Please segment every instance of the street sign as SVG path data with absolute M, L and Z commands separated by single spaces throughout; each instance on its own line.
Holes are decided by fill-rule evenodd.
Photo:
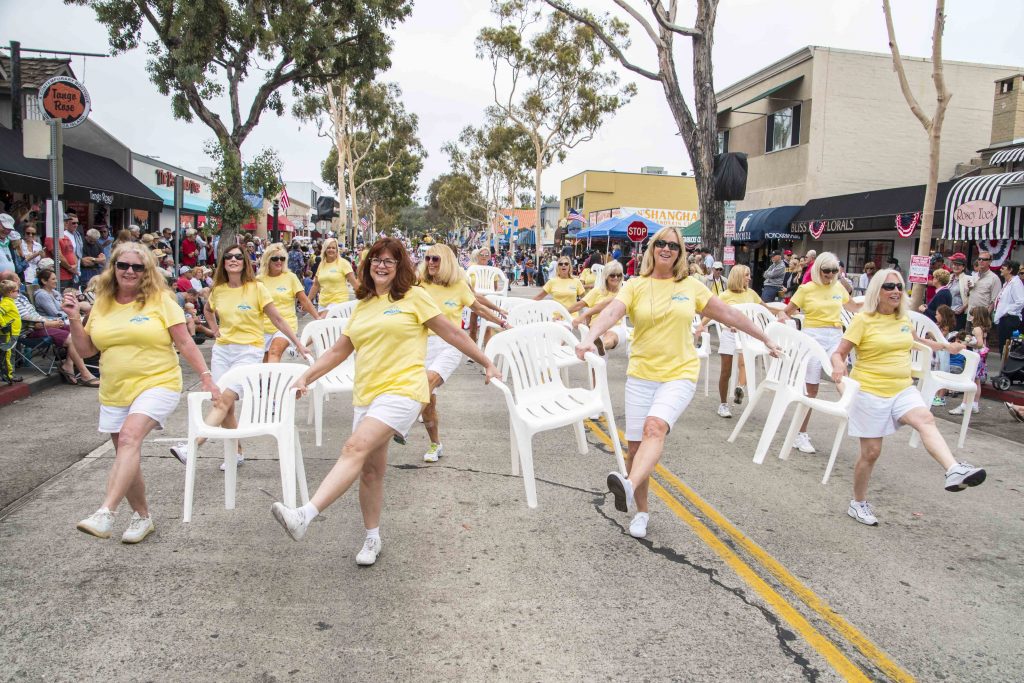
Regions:
M 633 221 L 627 228 L 627 236 L 631 241 L 639 243 L 646 239 L 648 235 L 648 227 L 641 221 Z
M 735 264 L 735 246 L 724 246 L 723 249 L 723 264 L 731 266 Z
M 911 283 L 918 284 L 927 284 L 930 276 L 930 257 L 926 255 L 912 255 L 911 259 L 908 279 Z
M 49 118 L 60 120 L 63 128 L 72 128 L 78 126 L 86 120 L 91 110 L 91 99 L 84 85 L 75 79 L 67 76 L 57 76 L 45 81 L 39 91 L 39 98 L 42 109 Z
M 724 237 L 731 238 L 735 236 L 736 232 L 736 213 L 737 215 L 736 203 L 732 201 L 726 201 L 724 204 Z

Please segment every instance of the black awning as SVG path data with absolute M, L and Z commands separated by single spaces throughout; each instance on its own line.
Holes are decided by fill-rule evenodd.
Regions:
M 159 213 L 163 207 L 163 200 L 127 171 L 111 159 L 66 146 L 64 150 L 64 163 L 65 199 L 77 201 L 98 201 L 114 208 L 146 210 Z M 0 126 L 0 188 L 14 192 L 20 192 L 43 196 L 49 195 L 49 161 L 45 159 L 28 159 L 23 156 L 22 133 Z
M 797 205 L 790 205 L 746 211 L 738 212 L 736 218 L 736 235 L 730 239 L 732 243 L 747 242 L 758 242 L 766 239 L 789 240 L 800 240 L 803 236 L 789 233 L 789 226 L 794 216 L 804 207 Z
M 792 223 L 838 219 L 885 217 L 918 212 L 922 210 L 924 203 L 925 185 L 915 185 L 836 196 L 812 199 L 792 219 Z M 934 209 L 940 214 L 944 209 L 946 198 L 954 183 L 950 181 L 938 183 Z

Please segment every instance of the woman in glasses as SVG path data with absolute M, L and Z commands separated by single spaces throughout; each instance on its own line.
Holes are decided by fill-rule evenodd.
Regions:
M 581 300 L 569 308 L 570 313 L 582 312 L 572 320 L 572 325 L 575 329 L 582 324 L 589 325 L 615 298 L 621 290 L 623 282 L 623 269 L 620 263 L 612 260 L 605 268 L 603 285 L 590 290 Z M 630 332 L 620 317 L 605 334 L 594 339 L 599 355 L 604 355 L 608 351 L 618 347 L 626 348 Z
M 700 367 L 691 329 L 695 314 L 700 313 L 726 326 L 735 328 L 765 343 L 775 357 L 779 348 L 749 319 L 711 293 L 698 277 L 690 276 L 679 231 L 667 226 L 655 233 L 643 257 L 639 276 L 631 279 L 605 308 L 576 348 L 579 358 L 595 349 L 594 342 L 627 313 L 634 326 L 625 390 L 626 437 L 630 456 L 628 479 L 615 471 L 607 476 L 608 487 L 615 499 L 615 508 L 622 512 L 639 510 L 630 525 L 630 535 L 645 538 L 649 519 L 648 506 L 648 479 L 661 458 L 666 437 L 693 397 Z
M 902 275 L 896 269 L 882 269 L 875 274 L 867 288 L 862 312 L 854 317 L 831 358 L 833 379 L 838 383 L 846 373 L 848 355 L 856 348 L 856 361 L 850 376 L 862 385 L 849 411 L 849 436 L 860 438 L 860 456 L 854 468 L 853 498 L 848 509 L 849 516 L 865 525 L 876 526 L 878 521 L 866 499 L 869 480 L 874 466 L 881 452 L 883 438 L 896 432 L 901 425 L 909 425 L 919 432 L 926 450 L 945 469 L 945 490 L 955 492 L 981 484 L 987 478 L 984 470 L 956 461 L 940 433 L 911 376 L 910 350 L 915 340 L 933 349 L 957 353 L 964 348 L 963 344 L 919 338 L 909 318 Z
M 175 348 L 200 376 L 202 388 L 218 399 L 219 393 L 203 358 L 186 328 L 184 314 L 159 271 L 152 251 L 139 243 L 126 243 L 113 250 L 110 266 L 92 280 L 91 289 L 97 296 L 87 323 L 83 328 L 77 297 L 70 293 L 64 295 L 62 306 L 69 319 L 73 344 L 86 358 L 100 352 L 99 431 L 110 434 L 115 450 L 115 456 L 107 482 L 106 494 L 100 509 L 77 524 L 79 530 L 100 538 L 110 538 L 115 514 L 122 499 L 126 498 L 134 512 L 122 539 L 123 543 L 139 543 L 154 530 L 141 469 L 141 445 L 152 429 L 161 429 L 179 402 L 182 389 L 182 376 Z
M 541 300 L 550 295 L 556 301 L 561 304 L 568 310 L 576 306 L 578 299 L 585 294 L 585 288 L 580 280 L 572 276 L 571 269 L 571 262 L 568 257 L 562 256 L 557 259 L 555 276 L 547 281 L 542 290 L 535 296 L 533 300 Z
M 810 271 L 810 280 L 800 285 L 787 304 L 786 308 L 777 315 L 779 322 L 785 322 L 800 311 L 805 315 L 801 330 L 810 336 L 830 355 L 836 350 L 843 333 L 841 314 L 843 308 L 854 313 L 859 309 L 859 305 L 851 302 L 849 294 L 844 286 L 838 282 L 839 261 L 832 252 L 824 252 L 816 256 Z M 805 381 L 806 395 L 813 398 L 817 396 L 821 373 L 823 369 L 818 361 L 812 357 L 808 364 Z M 811 413 L 809 410 L 793 443 L 802 453 L 816 453 L 815 449 L 810 440 L 807 429 Z
M 415 269 L 401 241 L 386 237 L 377 241 L 369 250 L 359 272 L 358 302 L 339 341 L 296 380 L 294 387 L 304 395 L 309 385 L 345 360 L 351 353 L 356 353 L 353 430 L 338 459 L 309 502 L 300 508 L 288 508 L 276 501 L 271 513 L 295 541 L 303 538 L 311 521 L 360 479 L 359 502 L 367 535 L 356 559 L 357 565 L 373 565 L 382 549 L 379 528 L 383 498 L 383 483 L 389 444 L 395 435 L 403 439 L 430 399 L 425 362 L 428 332 L 432 332 L 485 367 L 487 381 L 500 376 L 496 368 L 464 332 L 449 321 L 422 287 L 415 286 Z
M 273 243 L 266 248 L 261 259 L 257 280 L 265 286 L 277 310 L 289 326 L 293 333 L 298 334 L 298 322 L 296 310 L 296 302 L 315 320 L 322 317 L 306 295 L 303 286 L 294 273 L 287 268 L 288 253 L 282 243 Z M 289 340 L 266 315 L 263 320 L 264 344 L 264 362 L 278 363 L 289 345 Z
M 434 244 L 427 252 L 419 268 L 419 285 L 424 289 L 447 320 L 456 328 L 460 328 L 463 310 L 468 307 L 478 316 L 506 330 L 508 325 L 478 301 L 478 297 L 470 288 L 466 278 L 452 250 L 446 245 Z M 439 439 L 439 419 L 436 406 L 436 393 L 439 387 L 446 382 L 462 361 L 462 352 L 432 331 L 428 332 L 425 361 L 430 399 L 422 411 L 423 423 L 431 443 L 423 458 L 424 462 L 437 462 L 443 451 L 443 446 Z
M 211 355 L 212 378 L 217 383 L 230 368 L 262 363 L 265 345 L 264 334 L 264 315 L 304 357 L 310 355 L 308 350 L 299 340 L 290 326 L 278 310 L 271 295 L 263 283 L 256 279 L 250 259 L 241 246 L 233 246 L 224 252 L 215 270 L 214 285 L 204 305 L 205 318 L 216 339 Z M 234 412 L 235 402 L 244 394 L 241 382 L 226 386 L 205 420 L 207 424 L 235 429 L 237 422 Z M 187 444 L 182 442 L 170 448 L 171 453 L 185 464 L 187 455 Z M 240 465 L 244 462 L 240 441 L 237 458 Z M 206 441 L 200 438 L 197 447 Z
M 322 245 L 319 264 L 316 270 L 312 286 L 308 298 L 313 301 L 319 295 L 317 302 L 319 311 L 326 311 L 329 305 L 337 303 L 343 303 L 349 300 L 348 286 L 352 285 L 353 291 L 358 285 L 352 266 L 349 261 L 341 257 L 337 238 L 328 238 Z

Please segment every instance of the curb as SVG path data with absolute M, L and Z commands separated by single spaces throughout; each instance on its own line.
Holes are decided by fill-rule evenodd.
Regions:
M 15 401 L 22 400 L 45 390 L 62 384 L 62 380 L 59 374 L 55 371 L 48 376 L 43 376 L 34 381 L 29 381 L 7 386 L 0 386 L 0 407 L 11 404 Z

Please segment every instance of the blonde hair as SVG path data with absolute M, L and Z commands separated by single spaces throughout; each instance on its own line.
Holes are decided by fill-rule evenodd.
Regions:
M 232 251 L 237 249 L 242 256 L 243 269 L 240 275 L 242 285 L 255 281 L 256 280 L 251 261 L 242 245 L 231 245 L 222 253 L 215 269 L 213 287 L 227 284 L 229 280 L 226 270 L 227 254 Z
M 951 274 L 946 269 L 939 268 L 932 272 L 932 276 L 934 280 L 942 286 L 949 284 L 951 278 Z
M 287 258 L 287 251 L 283 243 L 277 242 L 267 246 L 260 260 L 258 280 L 263 280 L 270 276 L 269 267 L 270 269 L 270 259 L 277 251 Z M 285 270 L 282 272 L 287 272 L 287 260 L 285 263 Z
M 881 293 L 882 284 L 887 280 L 890 275 L 896 275 L 898 283 L 905 284 L 902 274 L 897 269 L 880 269 L 873 275 L 865 292 L 863 305 L 861 312 L 872 315 L 877 314 Z M 908 300 L 905 291 L 898 308 L 895 312 L 898 319 L 907 318 Z
M 458 263 L 454 253 L 447 245 L 435 244 L 428 249 L 425 256 L 436 255 L 440 257 L 437 275 L 432 277 L 428 272 L 426 258 L 423 259 L 418 268 L 418 278 L 420 282 L 425 282 L 447 287 L 456 283 L 464 278 L 464 273 Z
M 621 263 L 613 260 L 613 261 L 606 265 L 602 274 L 602 284 L 600 289 L 606 292 L 612 292 L 607 287 L 609 275 L 618 274 L 623 275 L 624 273 Z M 619 279 L 619 288 L 616 292 L 621 290 L 623 280 Z
M 327 249 L 331 246 L 337 248 L 338 252 L 336 259 L 341 259 L 340 248 L 337 238 L 328 238 L 323 243 L 321 247 L 320 254 L 321 259 L 325 262 L 329 262 L 326 258 Z
M 116 263 L 123 254 L 136 253 L 144 266 L 140 279 L 136 303 L 141 307 L 150 301 L 170 291 L 164 276 L 158 268 L 156 258 L 151 250 L 143 244 L 135 242 L 125 242 L 114 247 L 111 257 L 106 267 L 101 273 L 90 280 L 88 291 L 94 292 L 96 304 L 102 307 L 114 301 L 118 290 L 116 275 Z
M 680 232 L 674 227 L 662 227 L 649 241 L 643 257 L 639 275 L 643 277 L 650 277 L 654 270 L 654 242 L 664 239 L 670 234 L 676 237 L 679 247 L 676 260 L 673 266 L 673 279 L 678 282 L 686 278 L 690 273 Z
M 821 270 L 826 267 L 838 269 L 839 265 L 838 258 L 831 252 L 826 251 L 816 256 L 815 260 L 811 268 L 811 280 L 818 285 L 823 285 Z
M 727 284 L 727 289 L 732 292 L 741 293 L 747 289 L 747 279 L 750 274 L 750 269 L 745 265 L 740 264 L 733 266 L 728 277 Z
M 0 283 L 0 295 L 11 295 L 19 290 L 19 285 L 11 280 L 5 280 Z

